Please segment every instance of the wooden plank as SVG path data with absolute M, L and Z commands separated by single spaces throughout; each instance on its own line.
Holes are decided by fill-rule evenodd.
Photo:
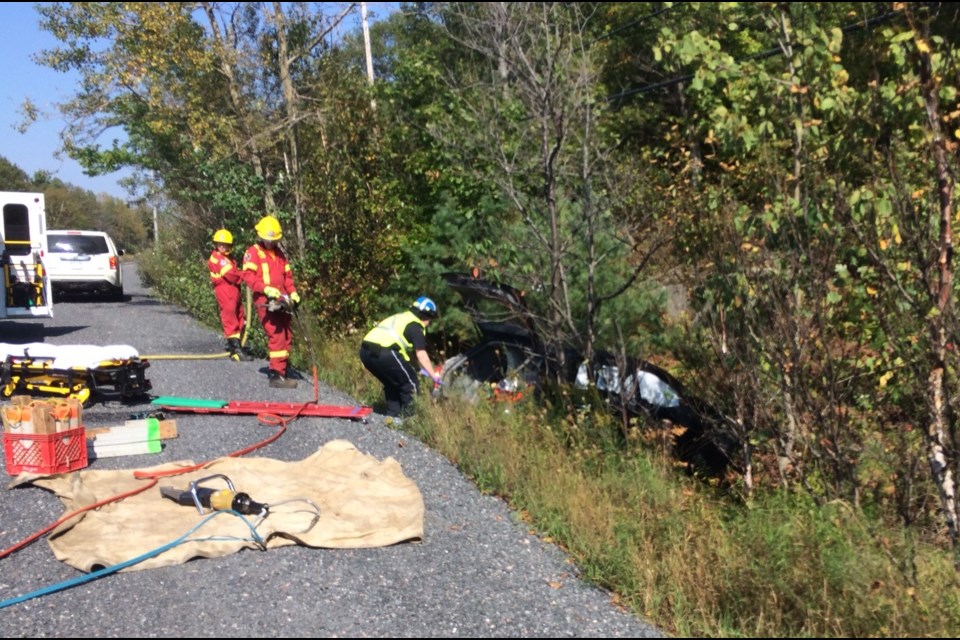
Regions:
M 131 427 L 121 427 L 109 430 L 108 432 L 94 435 L 90 440 L 103 445 L 111 444 L 121 444 L 156 440 L 160 440 L 159 433 L 159 429 L 157 425 L 142 425 Z
M 156 423 L 159 428 L 160 439 L 172 439 L 178 437 L 176 420 L 172 419 L 164 420 L 159 420 L 155 418 L 150 418 L 143 420 L 127 420 L 123 426 L 128 427 L 133 426 L 137 426 L 141 424 L 151 424 Z
M 162 452 L 162 445 L 160 440 L 151 440 L 138 442 L 134 442 L 111 444 L 105 444 L 95 441 L 87 441 L 88 451 L 88 459 L 114 457 L 158 453 Z
M 110 428 L 104 432 L 95 434 L 88 436 L 88 440 L 99 442 L 103 444 L 111 444 L 152 440 L 159 440 L 159 429 L 155 426 L 142 425 L 135 427 L 122 427 Z
M 129 420 L 123 425 L 108 427 L 86 429 L 86 437 L 91 440 L 99 438 L 110 437 L 114 434 L 120 434 L 126 431 L 132 433 L 142 431 L 145 425 L 155 422 L 158 428 L 158 438 L 162 440 L 177 438 L 178 436 L 176 420 L 157 420 L 152 418 L 145 420 Z

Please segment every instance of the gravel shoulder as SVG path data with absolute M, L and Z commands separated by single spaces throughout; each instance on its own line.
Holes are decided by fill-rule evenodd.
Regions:
M 301 460 L 332 439 L 345 439 L 377 459 L 393 457 L 421 490 L 426 508 L 424 540 L 382 548 L 350 550 L 286 547 L 265 552 L 244 551 L 223 558 L 195 560 L 180 566 L 116 574 L 0 610 L 0 636 L 13 637 L 662 637 L 661 631 L 616 607 L 608 593 L 579 580 L 577 569 L 560 549 L 530 534 L 501 499 L 481 494 L 453 465 L 419 441 L 385 426 L 381 415 L 373 414 L 367 422 L 305 417 L 292 423 L 284 436 L 253 454 L 288 461 Z M 140 283 L 135 263 L 124 263 L 127 300 L 111 302 L 78 298 L 57 302 L 54 320 L 0 321 L 0 342 L 134 346 L 142 356 L 221 353 L 221 338 L 177 308 L 160 302 Z M 240 363 L 222 359 L 156 359 L 146 371 L 154 395 L 260 401 L 305 402 L 313 399 L 312 381 L 302 381 L 296 390 L 268 388 L 264 360 Z M 168 462 L 212 460 L 256 443 L 274 433 L 254 416 L 175 413 L 179 435 L 158 454 L 99 459 L 91 463 L 90 469 L 137 469 Z M 54 558 L 44 538 L 0 560 L 0 601 L 60 583 L 83 574 Z M 0 491 L 0 548 L 7 549 L 61 517 L 60 500 L 41 488 L 26 486 Z M 100 401 L 84 412 L 87 427 L 114 425 L 152 406 Z M 339 391 L 320 384 L 319 403 L 352 405 L 356 402 Z

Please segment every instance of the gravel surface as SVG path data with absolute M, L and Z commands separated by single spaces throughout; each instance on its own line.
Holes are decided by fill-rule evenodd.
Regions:
M 530 534 L 501 499 L 482 494 L 445 459 L 414 438 L 385 427 L 382 416 L 373 414 L 367 422 L 305 417 L 292 423 L 284 436 L 254 454 L 288 461 L 301 460 L 332 439 L 348 439 L 360 450 L 381 459 L 392 455 L 419 487 L 426 505 L 424 541 L 374 549 L 346 550 L 287 547 L 263 552 L 245 550 L 219 559 L 198 559 L 181 566 L 116 574 L 0 609 L 0 636 L 11 637 L 662 637 L 661 631 L 616 607 L 608 593 L 579 580 L 577 569 L 560 549 Z M 134 346 L 142 356 L 221 353 L 223 348 L 218 333 L 202 326 L 178 308 L 160 303 L 140 283 L 135 263 L 124 264 L 127 301 L 118 303 L 76 297 L 56 303 L 54 320 L 0 321 L 0 342 Z M 155 396 L 178 396 L 232 400 L 303 402 L 313 399 L 312 381 L 305 380 L 294 390 L 268 388 L 263 359 L 239 364 L 225 359 L 154 359 L 146 372 Z M 275 431 L 250 416 L 181 413 L 168 415 L 177 421 L 179 438 L 167 441 L 161 454 L 95 459 L 90 469 L 137 469 L 179 460 L 209 461 L 261 441 Z M 54 558 L 44 538 L 0 560 L 0 601 L 20 596 L 84 574 Z M 54 521 L 64 513 L 58 499 L 47 491 L 30 485 L 0 492 L 0 548 L 8 549 Z M 153 410 L 147 400 L 141 404 L 98 402 L 84 412 L 87 427 L 117 425 L 133 414 Z M 320 384 L 319 403 L 355 405 L 348 395 Z

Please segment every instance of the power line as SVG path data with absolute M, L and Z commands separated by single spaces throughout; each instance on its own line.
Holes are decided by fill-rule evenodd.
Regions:
M 655 90 L 692 80 L 694 73 L 681 76 L 629 90 L 607 97 L 606 101 L 611 102 L 623 99 L 637 94 Z M 900 11 L 892 11 L 880 16 L 860 21 L 841 28 L 841 32 L 848 33 L 862 29 L 871 28 L 881 23 L 901 15 Z M 779 47 L 775 47 L 765 51 L 751 56 L 737 62 L 762 60 L 783 53 Z
M 682 2 L 678 2 L 637 19 L 627 24 L 617 28 L 594 39 L 584 44 L 587 46 L 613 36 L 621 32 L 643 23 L 645 21 L 650 18 L 658 16 L 686 3 Z

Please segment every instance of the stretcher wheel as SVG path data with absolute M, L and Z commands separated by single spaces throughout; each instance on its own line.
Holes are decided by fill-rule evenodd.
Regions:
M 90 388 L 86 387 L 71 395 L 80 403 L 83 408 L 89 408 L 90 404 L 91 392 Z

